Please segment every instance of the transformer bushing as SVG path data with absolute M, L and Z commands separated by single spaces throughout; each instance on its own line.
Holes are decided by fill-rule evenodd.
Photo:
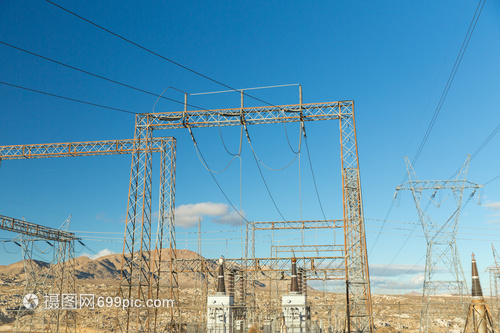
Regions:
M 234 296 L 226 294 L 226 291 L 224 279 L 224 259 L 221 257 L 219 261 L 217 286 L 215 295 L 211 295 L 207 297 L 207 332 L 212 333 L 228 333 L 233 331 Z
M 306 321 L 309 316 L 309 309 L 306 305 L 306 296 L 299 291 L 299 285 L 298 276 L 304 277 L 303 271 L 297 275 L 296 258 L 294 257 L 291 262 L 291 275 L 290 294 L 282 296 L 282 306 L 284 322 L 287 333 L 299 333 L 306 332 Z M 302 288 L 302 278 L 300 285 Z
M 498 333 L 494 326 L 490 310 L 485 301 L 480 283 L 477 266 L 474 254 L 472 254 L 472 287 L 471 294 L 472 298 L 467 315 L 466 324 L 465 323 L 464 333 Z

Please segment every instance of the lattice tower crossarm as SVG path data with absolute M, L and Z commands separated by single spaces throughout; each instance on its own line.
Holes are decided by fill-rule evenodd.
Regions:
M 432 317 L 430 310 L 431 295 L 444 288 L 448 289 L 449 293 L 460 295 L 460 305 L 457 309 L 458 315 L 463 316 L 467 308 L 464 298 L 467 294 L 467 286 L 456 244 L 456 234 L 463 201 L 463 193 L 466 188 L 472 190 L 467 203 L 481 186 L 466 179 L 470 159 L 469 155 L 455 179 L 443 180 L 419 180 L 408 158 L 405 157 L 409 181 L 398 186 L 395 191 L 407 190 L 411 191 L 417 211 L 427 242 L 425 274 L 423 288 L 423 295 L 421 315 L 420 332 L 427 332 L 432 331 Z M 432 219 L 421 205 L 422 196 L 425 191 L 434 191 L 429 197 L 431 202 L 437 192 L 443 190 L 451 190 L 454 196 L 456 208 L 448 219 L 441 224 Z M 452 275 L 452 280 L 437 280 L 434 276 L 438 271 L 438 264 L 443 265 L 447 272 Z
M 0 160 L 27 159 L 65 157 L 92 156 L 104 155 L 127 154 L 133 154 L 135 141 L 134 139 L 125 139 L 123 140 L 109 140 L 95 141 L 73 142 L 41 144 L 21 145 L 0 146 Z M 156 138 L 151 141 L 149 149 L 154 152 L 160 152 L 163 141 L 170 141 L 174 138 Z
M 340 228 L 344 226 L 344 220 L 305 220 L 303 221 L 281 221 L 259 222 L 248 222 L 253 230 L 261 230 L 300 229 L 323 229 Z
M 29 222 L 23 220 L 5 216 L 0 215 L 0 229 L 10 231 L 24 235 L 31 236 L 35 238 L 47 240 L 63 242 L 67 242 L 76 240 L 80 240 L 80 238 L 77 238 L 74 233 L 62 230 L 52 228 Z

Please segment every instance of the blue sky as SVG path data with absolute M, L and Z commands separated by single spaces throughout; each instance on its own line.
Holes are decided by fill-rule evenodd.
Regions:
M 410 192 L 402 193 L 387 219 L 399 223 L 378 221 L 386 218 L 395 189 L 405 175 L 404 156 L 414 157 L 441 96 L 478 2 L 461 1 L 377 2 L 322 1 L 317 3 L 273 1 L 258 5 L 249 2 L 213 3 L 201 1 L 140 3 L 117 1 L 75 3 L 61 0 L 56 3 L 162 55 L 235 88 L 301 83 L 305 103 L 353 99 L 355 107 L 367 239 L 374 284 L 380 288 L 419 290 L 426 245 L 418 219 Z M 94 252 L 121 252 L 130 170 L 130 156 L 103 157 L 2 162 L 0 169 L 0 213 L 56 228 L 72 213 L 72 227 Z M 0 41 L 87 71 L 158 94 L 169 86 L 191 93 L 226 89 L 116 38 L 46 2 L 2 1 L 0 5 Z M 447 179 L 499 124 L 498 95 L 500 80 L 500 5 L 487 1 L 438 118 L 415 168 L 420 179 Z M 84 105 L 0 84 L 1 116 L 0 144 L 5 145 L 133 138 L 134 115 Z M 196 227 L 191 226 L 198 216 L 203 217 L 203 254 L 209 257 L 241 256 L 240 227 L 230 206 L 198 159 L 188 132 L 178 130 L 155 135 L 177 137 L 177 182 L 178 232 L 178 247 L 196 250 Z M 136 112 L 150 112 L 157 98 L 61 66 L 0 44 L 1 82 Z M 471 203 L 463 210 L 457 242 L 467 278 L 470 272 L 469 255 L 474 250 L 481 270 L 492 264 L 491 243 L 500 244 L 500 179 L 485 186 L 482 207 Z M 325 215 L 333 219 L 342 217 L 338 122 L 306 123 L 310 154 Z M 288 220 L 313 219 L 322 218 L 304 148 L 300 160 L 300 196 L 299 191 L 299 159 L 281 173 L 262 169 L 277 205 Z M 254 221 L 281 220 L 263 185 L 249 146 L 244 137 L 241 164 L 241 204 L 247 218 Z M 285 165 L 295 157 L 288 145 L 282 124 L 249 128 L 253 146 L 262 161 L 275 169 Z M 498 151 L 500 139 L 497 134 L 470 164 L 469 179 L 482 184 L 500 174 Z M 231 159 L 221 142 L 219 129 L 195 129 L 194 134 L 211 168 L 222 169 Z M 237 158 L 225 172 L 216 175 L 233 204 L 240 206 L 240 162 Z M 298 103 L 298 88 L 294 86 L 265 90 L 253 90 L 250 94 L 273 104 Z M 207 108 L 239 107 L 239 95 L 233 93 L 190 97 L 190 103 Z M 224 142 L 232 153 L 239 149 L 240 128 L 222 128 Z M 312 232 L 304 235 L 307 244 L 329 243 L 343 235 L 337 230 L 336 235 Z M 17 245 L 5 242 L 1 265 L 20 260 Z M 258 234 L 257 255 L 269 255 L 269 234 Z M 300 232 L 274 234 L 279 244 L 300 242 Z M 296 123 L 286 127 L 293 148 L 299 144 L 299 128 Z M 159 103 L 156 110 L 177 112 L 182 106 L 172 103 Z M 168 96 L 182 101 L 182 94 L 168 91 Z M 3 240 L 16 236 L 11 233 L 0 231 Z M 447 214 L 436 210 L 433 215 L 442 219 Z M 87 248 L 76 248 L 79 253 L 91 253 Z M 246 97 L 246 105 L 260 105 Z M 159 170 L 159 160 L 155 156 L 155 169 Z M 158 200 L 155 185 L 154 204 Z

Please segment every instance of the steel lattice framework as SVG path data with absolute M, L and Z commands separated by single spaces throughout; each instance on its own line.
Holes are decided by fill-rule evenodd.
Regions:
M 336 252 L 341 253 L 340 255 L 344 258 L 344 247 L 341 245 L 282 245 L 276 246 L 272 245 L 271 248 L 271 257 L 277 257 L 279 253 L 290 253 L 288 254 L 305 253 L 314 252 L 319 254 L 321 252 Z
M 418 214 L 427 242 L 426 268 L 423 289 L 423 296 L 421 314 L 420 332 L 432 332 L 432 319 L 434 315 L 430 310 L 430 296 L 434 294 L 439 290 L 446 289 L 451 293 L 460 296 L 460 305 L 457 309 L 462 317 L 468 309 L 463 298 L 467 295 L 467 286 L 456 244 L 456 235 L 460 214 L 462 210 L 463 195 L 464 189 L 472 190 L 468 200 L 472 198 L 475 193 L 481 186 L 466 179 L 470 159 L 469 155 L 455 179 L 445 180 L 420 181 L 417 176 L 408 158 L 405 157 L 408 176 L 408 182 L 402 184 L 397 187 L 396 191 L 411 190 Z M 438 191 L 451 190 L 454 196 L 456 208 L 448 219 L 442 223 L 434 221 L 421 206 L 422 193 L 432 190 L 431 201 Z M 434 277 L 440 264 L 453 276 L 450 280 L 438 280 Z
M 63 230 L 55 229 L 18 219 L 0 215 L 0 229 L 6 230 L 40 239 L 48 240 L 65 242 L 69 241 L 80 240 L 73 233 Z
M 127 273 L 121 283 L 120 292 L 123 297 L 134 294 L 146 298 L 158 287 L 154 282 L 154 265 L 149 257 L 151 237 L 151 160 L 149 148 L 153 139 L 153 130 L 227 126 L 232 126 L 331 120 L 339 120 L 341 148 L 343 203 L 344 211 L 345 259 L 346 302 L 347 332 L 372 332 L 373 322 L 371 310 L 371 297 L 361 192 L 357 144 L 354 116 L 354 101 L 339 101 L 332 102 L 260 107 L 243 107 L 230 109 L 208 110 L 199 110 L 172 112 L 141 114 L 136 116 L 133 159 L 132 161 L 126 233 L 124 244 L 124 271 L 137 272 L 138 274 Z M 130 320 L 134 318 L 136 330 L 155 331 L 156 327 L 152 320 L 152 314 L 146 310 L 141 313 L 137 312 L 133 315 L 128 312 L 125 321 L 118 319 L 120 327 L 127 332 L 131 329 Z M 169 248 L 175 249 L 174 237 L 169 238 Z M 171 290 L 178 290 L 177 282 L 172 279 Z M 126 257 L 126 253 L 134 254 Z
M 0 229 L 15 232 L 21 234 L 13 240 L 21 246 L 26 279 L 24 294 L 39 294 L 46 292 L 47 279 L 52 275 L 50 289 L 50 293 L 62 298 L 63 294 L 75 294 L 74 242 L 81 240 L 67 230 L 71 219 L 71 215 L 65 220 L 60 229 L 55 229 L 22 220 L 4 216 L 0 216 Z M 42 319 L 34 315 L 34 310 L 27 309 L 20 303 L 13 332 L 22 332 L 27 328 L 31 330 L 46 329 L 51 332 L 74 332 L 76 328 L 76 320 L 74 314 L 67 310 L 62 310 L 58 308 L 42 312 Z M 47 274 L 41 274 L 32 258 L 34 241 L 53 241 L 54 255 Z M 21 320 L 29 312 L 31 316 Z
M 252 273 L 264 273 L 266 277 L 274 280 L 278 280 L 284 275 L 281 273 L 289 272 L 291 265 L 291 258 L 274 258 L 251 258 L 225 259 L 225 267 L 230 270 L 242 271 Z M 331 280 L 344 280 L 345 276 L 345 271 L 342 261 L 346 258 L 343 256 L 328 256 L 318 257 L 307 256 L 296 258 L 297 264 L 307 272 L 307 276 L 312 280 L 323 280 L 324 276 Z M 177 259 L 177 273 L 206 273 L 210 271 L 215 271 L 217 265 L 216 260 L 198 259 Z M 317 275 L 315 272 L 321 272 L 322 276 Z
M 125 139 L 123 140 L 113 140 L 95 141 L 73 142 L 23 145 L 16 145 L 0 146 L 0 160 L 27 159 L 65 157 L 96 156 L 102 155 L 131 154 L 134 150 L 135 139 Z M 151 141 L 149 148 L 151 152 L 161 152 L 163 143 L 174 140 L 173 138 L 156 138 Z
M 147 141 L 134 139 L 76 142 L 24 145 L 0 146 L 0 160 L 92 156 L 123 154 L 133 154 L 131 180 L 129 188 L 129 202 L 127 212 L 127 221 L 133 221 L 126 224 L 124 247 L 124 252 L 121 269 L 122 273 L 121 280 L 120 297 L 149 299 L 153 297 L 153 290 L 159 290 L 160 285 L 176 283 L 173 268 L 176 264 L 170 265 L 171 270 L 169 275 L 161 274 L 163 248 L 174 254 L 171 261 L 175 261 L 175 234 L 173 221 L 174 201 L 176 142 L 173 137 L 151 138 Z M 151 246 L 151 192 L 152 170 L 152 153 L 161 152 L 160 181 L 160 212 L 155 243 Z M 30 230 L 30 226 L 19 220 L 14 226 L 8 218 L 1 220 L 2 226 L 21 229 Z M 137 324 L 131 326 L 144 329 L 143 322 L 136 311 Z M 125 323 L 125 331 L 129 328 L 130 309 L 128 308 Z M 171 298 L 177 300 L 176 295 L 178 289 L 171 288 Z M 131 281 L 142 281 L 137 287 L 133 286 Z M 44 228 L 32 233 L 47 232 Z M 122 327 L 123 321 L 117 320 L 118 324 Z M 143 207 L 141 203 L 146 203 L 148 207 Z M 141 223 L 135 223 L 136 219 L 140 219 Z M 148 313 L 146 323 L 152 313 Z M 143 167 L 135 169 L 140 163 Z
M 325 229 L 338 228 L 343 227 L 343 220 L 305 220 L 303 221 L 282 221 L 260 222 L 249 222 L 252 230 L 275 230 L 300 229 Z

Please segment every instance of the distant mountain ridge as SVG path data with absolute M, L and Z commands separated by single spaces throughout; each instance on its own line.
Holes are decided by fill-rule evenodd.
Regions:
M 78 257 L 74 259 L 76 279 L 80 281 L 105 280 L 114 283 L 119 282 L 122 257 L 121 253 L 117 254 L 112 254 L 93 259 L 83 256 Z M 24 283 L 25 279 L 25 272 L 24 261 L 20 261 L 9 265 L 0 266 L 0 284 L 7 285 L 13 283 L 17 284 Z M 196 277 L 205 277 L 200 273 L 192 274 L 182 273 L 178 275 L 180 285 L 188 287 L 194 285 Z M 50 270 L 51 266 L 49 263 L 38 260 L 32 260 L 37 274 L 39 274 L 51 276 Z M 203 257 L 192 251 L 188 250 L 176 250 L 177 259 L 197 259 Z M 167 249 L 162 251 L 162 258 L 167 268 L 171 252 Z M 209 271 L 215 271 L 216 267 L 215 261 L 206 263 Z

